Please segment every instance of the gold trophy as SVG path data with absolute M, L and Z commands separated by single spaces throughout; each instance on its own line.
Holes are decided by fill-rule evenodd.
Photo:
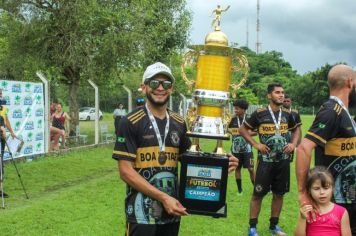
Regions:
M 190 150 L 183 154 L 181 160 L 180 191 L 180 199 L 189 212 L 195 214 L 211 215 L 217 217 L 225 217 L 227 213 L 225 201 L 228 169 L 228 159 L 223 149 L 222 140 L 228 140 L 230 137 L 227 132 L 227 128 L 230 118 L 227 106 L 230 98 L 230 91 L 235 98 L 237 90 L 246 82 L 249 69 L 246 57 L 242 55 L 241 50 L 228 46 L 228 37 L 220 30 L 221 13 L 227 11 L 230 6 L 224 9 L 219 6 L 213 11 L 215 15 L 212 25 L 215 30 L 206 36 L 204 45 L 192 45 L 184 56 L 181 67 L 182 76 L 190 91 L 193 90 L 192 94 L 194 105 L 188 111 L 187 117 L 188 129 L 187 135 L 193 137 L 193 144 Z M 199 144 L 199 138 L 212 139 L 217 139 L 217 145 L 213 153 L 203 153 Z M 187 78 L 185 71 L 188 66 L 196 70 L 196 77 L 195 81 Z M 232 82 L 238 75 L 241 79 L 239 83 Z

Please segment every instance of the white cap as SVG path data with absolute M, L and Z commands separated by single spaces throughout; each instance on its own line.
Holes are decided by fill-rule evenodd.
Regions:
M 160 62 L 157 62 L 147 67 L 143 75 L 142 83 L 158 74 L 162 74 L 167 76 L 173 83 L 175 80 L 175 79 L 169 67 L 168 67 L 164 64 Z

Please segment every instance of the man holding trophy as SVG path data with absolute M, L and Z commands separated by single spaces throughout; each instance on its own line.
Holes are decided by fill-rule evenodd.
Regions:
M 126 226 L 127 235 L 178 235 L 180 221 L 180 217 L 188 214 L 185 207 L 177 200 L 178 178 L 177 172 L 179 155 L 187 150 L 191 143 L 186 134 L 186 127 L 184 119 L 177 114 L 167 109 L 167 103 L 173 90 L 174 78 L 169 68 L 163 64 L 159 62 L 148 66 L 143 76 L 141 87 L 147 98 L 145 106 L 136 109 L 120 120 L 118 136 L 113 153 L 113 158 L 117 160 L 121 179 L 127 183 L 127 193 L 125 202 Z M 239 162 L 235 157 L 229 156 L 230 166 L 234 170 Z
M 281 236 L 286 235 L 281 228 L 277 226 L 283 203 L 283 195 L 289 191 L 290 173 L 290 155 L 294 150 L 298 142 L 300 134 L 300 123 L 296 123 L 290 111 L 282 107 L 284 99 L 284 90 L 281 84 L 273 83 L 268 85 L 267 91 L 268 93 L 269 104 L 267 108 L 261 108 L 254 112 L 251 116 L 240 128 L 240 134 L 254 147 L 258 150 L 258 162 L 256 170 L 256 177 L 254 186 L 254 190 L 250 205 L 250 227 L 248 233 L 249 236 L 257 236 L 257 230 L 258 216 L 260 211 L 263 198 L 270 190 L 273 193 L 270 222 L 270 230 L 272 234 Z M 257 143 L 252 137 L 248 130 L 257 130 L 261 143 Z M 290 130 L 292 133 L 292 138 L 288 133 Z

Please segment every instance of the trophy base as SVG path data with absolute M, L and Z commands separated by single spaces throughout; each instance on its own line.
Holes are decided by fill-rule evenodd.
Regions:
M 227 217 L 226 192 L 228 173 L 228 159 L 226 155 L 200 152 L 192 152 L 188 151 L 181 156 L 180 184 L 179 189 L 179 199 L 183 206 L 187 208 L 187 212 L 191 214 L 206 215 L 216 217 Z

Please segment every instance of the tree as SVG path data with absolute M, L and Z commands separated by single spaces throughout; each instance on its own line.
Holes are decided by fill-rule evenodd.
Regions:
M 190 14 L 185 8 L 185 0 L 155 1 L 142 0 L 134 1 L 120 0 L 116 1 L 98 0 L 69 1 L 51 0 L 3 0 L 0 5 L 1 22 L 3 26 L 0 31 L 0 38 L 5 39 L 8 47 L 7 58 L 13 58 L 16 63 L 7 63 L 7 60 L 0 64 L 0 73 L 11 75 L 16 79 L 29 75 L 34 75 L 35 70 L 42 69 L 52 79 L 68 85 L 69 95 L 69 105 L 71 118 L 71 131 L 78 123 L 78 88 L 81 83 L 90 77 L 100 86 L 106 86 L 110 88 L 117 86 L 123 72 L 133 68 L 141 67 L 151 62 L 159 59 L 163 61 L 169 57 L 171 53 L 185 45 L 187 39 L 190 22 Z

